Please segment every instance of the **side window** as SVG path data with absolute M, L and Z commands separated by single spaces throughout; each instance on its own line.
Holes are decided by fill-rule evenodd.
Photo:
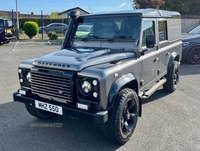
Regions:
M 159 42 L 163 41 L 168 40 L 167 35 L 167 21 L 159 21 L 158 24 L 159 38 Z
M 9 28 L 14 26 L 13 25 L 13 24 L 11 20 L 6 21 L 8 22 L 8 26 Z
M 146 36 L 149 35 L 155 35 L 155 25 L 154 21 L 144 21 L 143 28 L 142 27 L 143 31 L 142 42 L 142 46 L 146 46 Z

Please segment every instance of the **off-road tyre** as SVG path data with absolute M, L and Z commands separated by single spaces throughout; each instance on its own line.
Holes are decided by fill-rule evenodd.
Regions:
M 135 128 L 137 123 L 139 112 L 139 100 L 137 95 L 135 91 L 128 88 L 126 88 L 122 90 L 116 95 L 115 103 L 113 107 L 109 112 L 108 119 L 108 121 L 102 125 L 101 124 L 101 129 L 106 138 L 113 142 L 121 145 L 126 143 L 129 139 L 134 131 Z
M 176 90 L 179 80 L 179 66 L 180 66 L 178 62 L 176 61 L 175 60 L 171 66 L 170 68 L 169 66 L 168 72 L 165 77 L 167 81 L 164 83 L 163 87 L 165 91 L 170 92 L 174 92 Z
M 9 40 L 3 41 L 4 44 L 8 44 L 10 41 L 11 40 Z
M 25 104 L 25 106 L 27 110 L 31 115 L 40 119 L 48 119 L 54 116 L 54 114 L 49 112 L 38 109 L 33 106 L 32 106 L 29 104 Z

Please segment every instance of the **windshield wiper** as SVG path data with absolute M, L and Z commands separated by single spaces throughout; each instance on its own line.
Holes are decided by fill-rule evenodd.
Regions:
M 107 42 L 111 42 L 115 40 L 124 39 L 133 39 L 130 35 L 129 37 L 123 36 L 115 36 L 111 38 L 102 38 L 109 41 Z
M 90 34 L 87 35 L 89 39 L 90 38 L 101 38 L 97 36 L 90 33 Z
M 95 38 L 99 39 L 101 38 L 97 36 L 90 33 L 91 34 L 85 35 L 82 37 L 82 41 L 87 41 L 87 40 Z
M 132 38 L 134 37 L 130 36 L 114 36 L 114 38 L 126 39 L 129 38 L 127 39 Z

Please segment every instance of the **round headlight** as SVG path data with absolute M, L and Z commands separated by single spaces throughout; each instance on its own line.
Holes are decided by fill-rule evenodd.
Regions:
M 29 71 L 26 75 L 26 78 L 29 83 L 31 83 L 31 73 Z
M 84 81 L 81 86 L 82 90 L 84 93 L 88 93 L 92 90 L 92 86 L 91 85 L 88 81 Z

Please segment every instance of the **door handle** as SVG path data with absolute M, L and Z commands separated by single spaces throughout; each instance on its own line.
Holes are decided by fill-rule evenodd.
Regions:
M 158 61 L 159 59 L 157 56 L 154 60 L 154 62 Z
M 167 52 L 166 55 L 167 56 L 171 54 L 171 52 Z

